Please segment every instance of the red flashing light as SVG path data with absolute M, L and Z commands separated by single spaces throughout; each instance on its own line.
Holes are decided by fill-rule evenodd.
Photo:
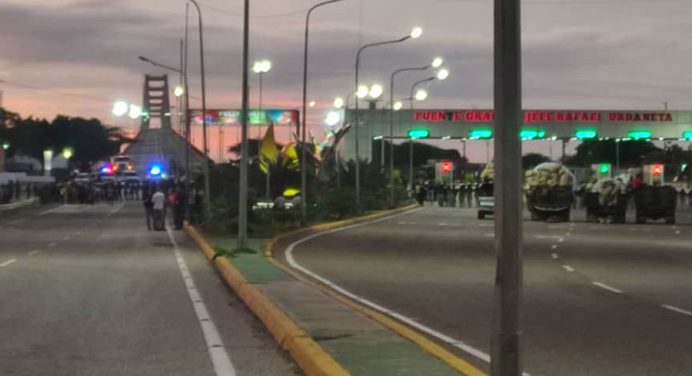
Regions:
M 451 173 L 453 169 L 453 165 L 452 162 L 448 161 L 443 161 L 440 168 L 442 172 L 446 174 Z
M 663 165 L 659 164 L 655 164 L 657 165 L 653 165 L 652 170 L 653 175 L 655 176 L 659 176 L 663 174 Z

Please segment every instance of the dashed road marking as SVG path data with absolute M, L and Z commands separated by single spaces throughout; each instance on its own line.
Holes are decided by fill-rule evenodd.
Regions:
M 680 235 L 681 231 L 680 233 L 680 230 L 676 230 L 675 233 L 676 235 Z
M 670 305 L 664 304 L 663 303 L 662 307 L 671 311 L 692 317 L 692 311 L 690 311 Z
M 575 270 L 575 269 L 568 265 L 562 265 L 562 266 L 566 271 L 570 272 L 574 272 Z
M 558 243 L 560 243 L 564 242 L 564 238 L 561 237 L 557 239 Z
M 11 259 L 4 262 L 0 263 L 0 267 L 5 267 L 10 265 L 16 262 L 18 260 L 14 259 Z
M 621 294 L 623 293 L 623 291 L 613 287 L 600 282 L 592 282 L 592 284 L 596 286 L 606 290 L 614 293 Z
M 57 244 L 57 242 L 52 242 L 47 246 L 51 247 L 51 248 L 56 246 Z
M 236 372 L 215 325 L 211 319 L 207 309 L 198 291 L 181 252 L 169 226 L 166 226 L 166 231 L 173 248 L 174 254 L 190 300 L 201 327 L 208 349 L 209 354 L 217 376 L 235 376 Z
M 560 256 L 556 253 L 552 253 L 551 256 L 553 259 L 558 259 L 559 257 Z
M 558 248 L 557 244 L 553 244 L 551 247 L 551 249 L 555 250 L 556 249 Z
M 27 254 L 31 256 L 32 255 L 34 255 L 42 251 L 39 249 L 35 249 L 31 251 L 27 253 Z
M 560 237 L 557 235 L 535 235 L 534 237 L 538 239 L 557 239 Z
M 67 235 L 62 238 L 63 241 L 67 241 L 71 239 L 71 236 Z

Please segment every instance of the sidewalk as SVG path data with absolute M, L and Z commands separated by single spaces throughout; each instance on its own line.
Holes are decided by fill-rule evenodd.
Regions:
M 259 289 L 267 298 L 281 310 L 334 359 L 348 374 L 368 376 L 374 375 L 383 376 L 395 375 L 402 376 L 435 376 L 460 375 L 458 371 L 409 340 L 397 334 L 378 322 L 336 301 L 315 287 L 297 279 L 265 258 L 259 250 L 263 249 L 263 240 L 252 239 L 249 246 L 259 252 L 236 254 L 228 257 L 229 261 L 247 279 L 248 283 Z M 235 245 L 235 239 L 212 237 L 207 239 L 218 250 L 232 250 Z M 483 375 L 472 370 L 468 375 Z

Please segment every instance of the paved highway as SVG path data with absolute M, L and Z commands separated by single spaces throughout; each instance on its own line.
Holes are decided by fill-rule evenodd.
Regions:
M 141 203 L 85 206 L 78 205 L 60 206 L 50 209 L 30 209 L 14 215 L 1 214 L 0 225 L 0 376 L 27 375 L 75 376 L 80 375 L 178 375 L 182 376 L 261 375 L 281 376 L 298 374 L 295 367 L 239 300 L 229 291 L 193 244 L 182 233 L 150 232 L 145 229 Z
M 655 224 L 598 225 L 581 222 L 554 224 L 525 222 L 525 289 L 523 314 L 525 371 L 532 376 L 692 375 L 692 229 L 688 215 L 680 215 L 678 226 Z M 495 267 L 492 220 L 477 221 L 473 209 L 427 208 L 388 219 L 322 235 L 296 245 L 284 258 L 285 262 L 341 287 L 366 303 L 377 306 L 422 329 L 460 355 L 487 370 L 490 343 Z

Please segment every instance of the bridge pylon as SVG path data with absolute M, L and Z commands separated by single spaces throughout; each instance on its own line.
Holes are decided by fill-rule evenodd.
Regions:
M 152 75 L 145 75 L 143 94 L 143 112 L 149 115 L 141 117 L 141 131 L 150 129 L 150 119 L 159 119 L 161 129 L 172 129 L 171 122 L 171 115 L 169 95 L 168 76 L 164 74 L 160 76 Z

